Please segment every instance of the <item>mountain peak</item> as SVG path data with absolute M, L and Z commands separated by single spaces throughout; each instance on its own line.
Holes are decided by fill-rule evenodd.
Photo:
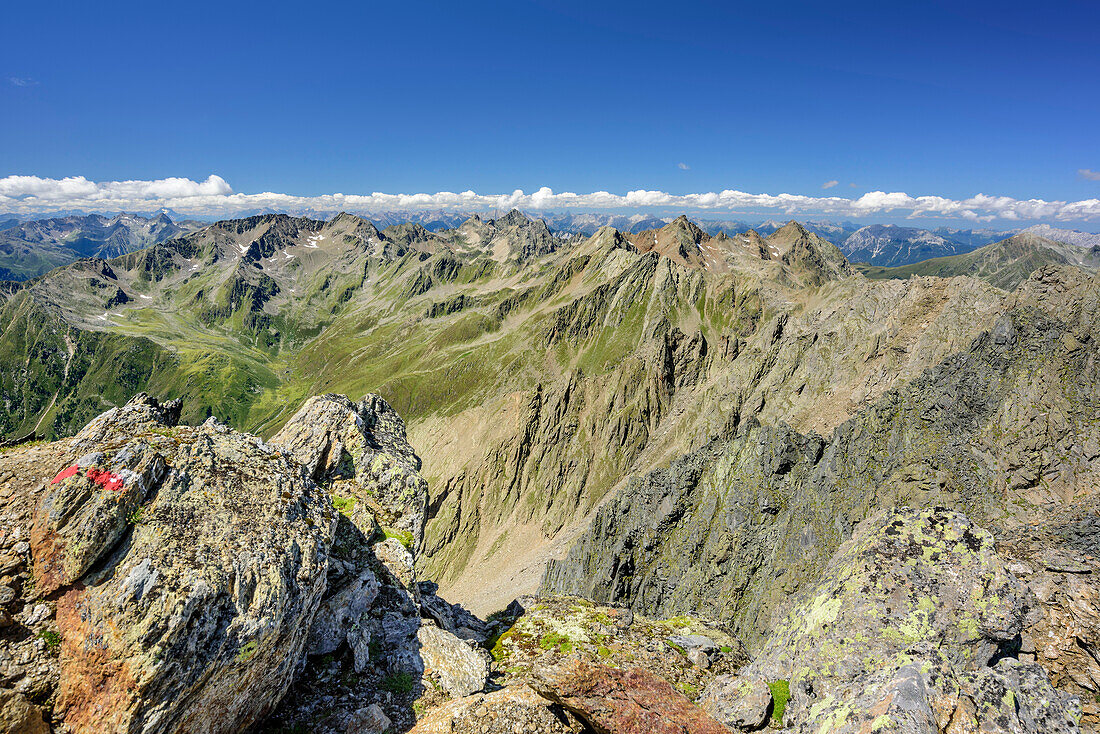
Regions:
M 663 233 L 673 233 L 686 235 L 693 242 L 697 243 L 708 238 L 708 235 L 697 225 L 684 215 L 681 215 L 658 230 Z
M 505 215 L 496 221 L 497 224 L 501 224 L 505 226 L 519 226 L 532 222 L 531 219 L 514 207 Z
M 794 235 L 801 236 L 806 236 L 810 234 L 808 230 L 797 220 L 791 219 L 773 233 L 773 236 L 779 235 L 784 236 L 790 236 Z

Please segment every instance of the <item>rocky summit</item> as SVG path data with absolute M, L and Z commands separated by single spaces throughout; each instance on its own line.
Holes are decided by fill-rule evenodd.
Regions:
M 974 734 L 1100 731 L 1100 282 L 1091 247 L 1044 228 L 957 250 L 925 232 L 878 227 L 844 233 L 871 263 L 853 267 L 827 228 L 792 221 L 744 231 L 704 228 L 682 216 L 572 234 L 515 210 L 494 218 L 377 224 L 346 213 L 323 220 L 268 214 L 169 232 L 144 249 L 104 249 L 0 293 L 0 732 L 452 734 L 723 732 Z

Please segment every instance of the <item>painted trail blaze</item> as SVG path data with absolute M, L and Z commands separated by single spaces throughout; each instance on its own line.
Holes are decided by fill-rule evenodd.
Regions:
M 73 465 L 58 473 L 51 481 L 51 484 L 56 484 L 79 473 L 80 467 Z
M 113 491 L 118 491 L 122 489 L 124 484 L 122 477 L 111 472 L 93 467 L 88 469 L 85 476 L 94 483 L 106 490 Z M 81 467 L 76 465 L 72 465 L 56 475 L 51 481 L 53 485 L 80 473 Z

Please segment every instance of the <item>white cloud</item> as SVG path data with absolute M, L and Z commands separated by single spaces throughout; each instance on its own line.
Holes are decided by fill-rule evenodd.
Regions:
M 690 170 L 690 166 L 685 163 L 681 162 L 677 164 L 678 168 L 682 170 Z
M 839 181 L 835 180 L 829 180 L 822 184 L 821 189 L 829 189 L 838 185 Z
M 200 182 L 184 178 L 98 182 L 80 176 L 57 179 L 15 175 L 0 179 L 0 212 L 38 214 L 62 210 L 151 212 L 165 207 L 186 216 L 231 217 L 250 212 L 269 210 L 299 213 L 348 211 L 361 213 L 419 210 L 483 211 L 516 207 L 536 211 L 578 209 L 665 209 L 673 211 L 717 211 L 746 214 L 776 214 L 794 216 L 811 214 L 850 217 L 881 215 L 990 221 L 1043 220 L 1063 221 L 1100 219 L 1100 198 L 1075 201 L 1020 200 L 1009 197 L 979 194 L 963 200 L 931 195 L 914 196 L 903 192 L 870 191 L 856 198 L 791 194 L 754 194 L 734 190 L 676 195 L 661 191 L 635 190 L 621 194 L 599 191 L 586 194 L 554 191 L 545 186 L 530 194 L 518 189 L 504 194 L 480 194 L 473 191 L 400 194 L 348 194 L 338 193 L 308 197 L 272 192 L 237 194 L 225 180 L 215 174 Z
M 1095 181 L 1100 181 L 1100 171 L 1094 171 L 1090 169 L 1078 169 L 1078 175 L 1082 178 Z
M 35 80 L 30 78 L 10 76 L 8 80 L 12 85 L 20 87 L 28 87 L 35 86 L 39 83 Z

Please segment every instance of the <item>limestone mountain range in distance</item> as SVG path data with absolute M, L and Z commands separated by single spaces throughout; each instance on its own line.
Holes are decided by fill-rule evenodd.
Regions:
M 26 280 L 83 257 L 111 257 L 142 248 L 206 226 L 202 221 L 182 218 L 164 210 L 153 216 L 122 213 L 110 217 L 74 211 L 63 216 L 0 214 L 0 280 Z M 937 228 L 933 230 L 887 224 L 863 224 L 823 221 L 803 221 L 801 226 L 838 246 L 851 262 L 885 267 L 907 265 L 934 258 L 962 254 L 1010 236 L 1020 230 Z M 621 215 L 602 213 L 530 213 L 531 218 L 543 218 L 552 232 L 560 236 L 591 235 L 606 225 L 630 234 L 663 227 L 675 217 L 646 214 Z M 363 216 L 379 228 L 413 223 L 433 232 L 457 227 L 471 217 L 471 213 L 429 212 L 374 213 Z M 786 221 L 766 220 L 753 223 L 748 220 L 701 218 L 693 219 L 702 230 L 713 236 L 721 232 L 731 235 L 751 229 L 765 236 L 782 227 Z M 1037 224 L 1025 230 L 1057 242 L 1090 248 L 1100 245 L 1100 235 Z M 302 215 L 328 220 L 338 212 L 307 212 Z
M 576 215 L 576 228 L 512 211 L 500 216 L 378 224 L 346 212 L 320 218 L 265 214 L 208 224 L 111 257 L 82 257 L 0 291 L 0 497 L 3 501 L 0 662 L 4 714 L 32 731 L 621 732 L 658 731 L 1078 732 L 1100 728 L 1100 274 L 1096 236 L 1043 227 L 1021 232 L 934 232 L 879 225 L 695 223 L 686 217 L 608 224 Z

